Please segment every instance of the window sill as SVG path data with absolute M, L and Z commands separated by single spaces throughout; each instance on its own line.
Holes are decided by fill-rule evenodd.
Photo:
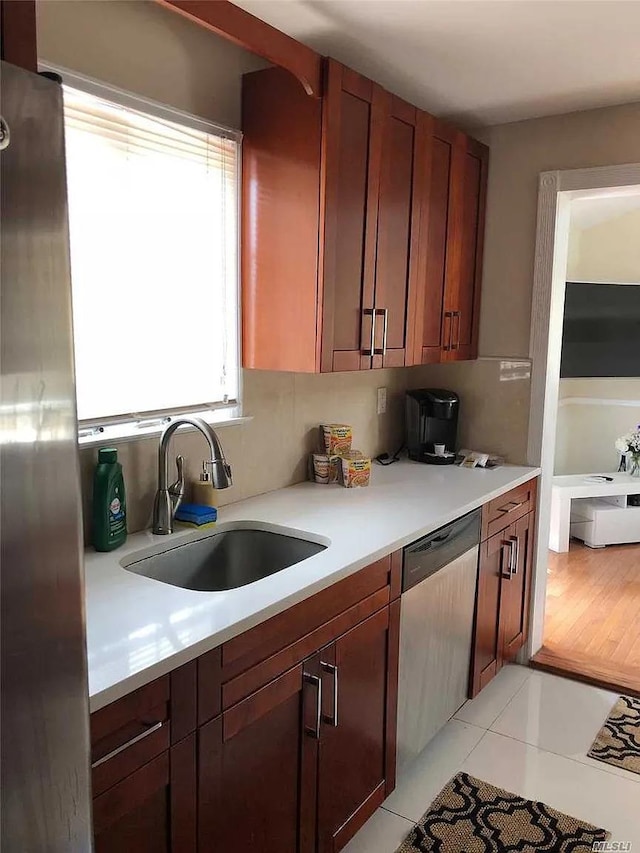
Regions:
M 79 436 L 78 441 L 80 449 L 102 445 L 115 445 L 152 438 L 160 436 L 169 422 L 163 423 L 159 421 L 148 426 L 140 427 L 133 422 L 105 426 L 102 431 L 86 435 Z M 243 416 L 241 407 L 231 407 L 227 409 L 210 410 L 203 412 L 189 412 L 189 416 L 196 416 L 217 428 L 239 425 L 250 422 L 253 418 L 249 416 Z M 186 425 L 180 428 L 180 432 L 190 432 L 196 431 L 194 427 Z M 175 415 L 171 417 L 174 421 L 180 415 Z

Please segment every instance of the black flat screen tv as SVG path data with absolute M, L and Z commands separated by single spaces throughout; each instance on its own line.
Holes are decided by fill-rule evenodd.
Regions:
M 567 282 L 565 303 L 560 377 L 640 377 L 640 285 L 601 284 L 576 282 Z

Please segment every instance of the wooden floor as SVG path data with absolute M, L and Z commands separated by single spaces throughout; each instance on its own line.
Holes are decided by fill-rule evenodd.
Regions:
M 640 689 L 640 545 L 608 546 L 603 549 L 591 549 L 573 540 L 567 554 L 550 553 L 549 560 L 544 639 L 544 649 L 534 658 L 533 663 L 555 671 L 562 668 L 562 659 L 566 661 L 566 671 L 578 676 L 581 672 L 592 681 L 633 692 Z

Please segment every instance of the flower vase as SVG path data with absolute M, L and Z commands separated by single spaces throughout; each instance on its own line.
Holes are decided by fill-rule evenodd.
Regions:
M 630 476 L 633 477 L 640 478 L 640 453 L 629 453 L 627 460 L 627 470 Z

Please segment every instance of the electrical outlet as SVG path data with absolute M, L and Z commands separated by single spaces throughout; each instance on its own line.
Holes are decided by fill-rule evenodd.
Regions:
M 377 389 L 377 414 L 380 415 L 386 413 L 387 407 L 387 389 L 384 387 Z

